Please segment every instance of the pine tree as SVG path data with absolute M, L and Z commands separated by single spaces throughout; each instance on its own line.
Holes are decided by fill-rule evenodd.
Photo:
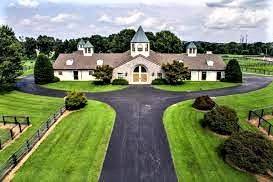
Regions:
M 240 66 L 237 60 L 235 59 L 233 59 L 229 61 L 226 68 L 225 73 L 225 81 L 230 82 L 238 83 L 242 83 L 242 74 Z
M 53 67 L 49 59 L 46 55 L 42 54 L 40 54 L 37 58 L 37 60 L 35 64 L 34 71 L 34 76 L 36 85 L 37 84 L 45 84 L 53 82 L 54 78 L 54 72 Z

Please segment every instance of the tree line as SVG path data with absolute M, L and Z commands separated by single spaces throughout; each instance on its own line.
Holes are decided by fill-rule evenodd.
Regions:
M 50 52 L 54 52 L 54 59 L 61 53 L 71 53 L 77 50 L 77 44 L 81 38 L 75 39 L 69 39 L 63 40 L 56 38 L 44 35 L 39 35 L 36 39 L 32 37 L 27 37 L 20 40 L 23 48 L 23 54 L 28 58 L 36 58 L 36 48 L 42 53 L 49 55 Z M 273 56 L 273 43 L 264 43 L 260 42 L 252 43 L 238 43 L 234 42 L 226 43 L 215 43 L 199 41 L 194 41 L 198 49 L 198 53 L 204 53 L 207 51 L 212 51 L 216 54 L 229 54 L 252 55 L 266 55 Z M 121 53 L 129 50 L 130 46 L 130 42 L 133 37 L 135 33 L 135 30 L 129 29 L 123 29 L 119 33 L 108 35 L 110 36 L 93 35 L 89 37 L 82 37 L 85 41 L 89 41 L 93 44 L 95 53 Z M 145 32 L 150 42 L 151 49 L 157 52 L 166 53 L 179 53 L 186 52 L 186 47 L 188 42 L 182 40 L 173 33 L 169 31 L 161 31 L 154 34 L 153 32 Z

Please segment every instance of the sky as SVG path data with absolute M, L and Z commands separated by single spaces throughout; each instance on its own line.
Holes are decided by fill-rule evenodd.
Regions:
M 17 36 L 30 37 L 28 36 L 36 37 L 39 35 L 47 35 L 62 39 L 78 38 L 98 34 L 106 36 L 110 34 L 116 33 L 125 28 L 131 28 L 136 30 L 140 25 L 147 31 L 157 32 L 163 30 L 169 30 L 173 32 L 183 40 L 190 41 L 230 42 L 232 41 L 239 42 L 242 36 L 250 42 L 255 42 L 259 41 L 266 42 L 273 42 L 273 20 L 272 16 L 273 6 L 273 0 L 170 0 L 166 1 L 162 0 L 140 0 L 136 1 L 120 0 L 20 0 L 1 0 L 0 7 L 0 24 L 6 24 L 13 28 Z

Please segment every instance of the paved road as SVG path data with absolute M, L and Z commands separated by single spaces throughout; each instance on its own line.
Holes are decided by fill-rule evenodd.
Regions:
M 210 96 L 217 96 L 228 95 L 247 92 L 259 89 L 265 87 L 272 81 L 272 77 L 266 77 L 248 76 L 244 78 L 244 85 L 234 87 L 215 90 L 189 93 L 185 92 L 180 93 L 157 90 L 149 86 L 131 86 L 124 90 L 105 93 L 88 93 L 86 94 L 89 99 L 93 99 L 105 102 L 111 105 L 117 111 L 117 116 L 101 174 L 100 181 L 107 182 L 172 182 L 177 180 L 171 156 L 168 142 L 162 121 L 162 116 L 165 109 L 172 104 L 206 94 Z M 42 88 L 34 84 L 32 77 L 26 77 L 19 82 L 18 86 L 21 91 L 28 93 L 57 97 L 63 97 L 66 92 Z

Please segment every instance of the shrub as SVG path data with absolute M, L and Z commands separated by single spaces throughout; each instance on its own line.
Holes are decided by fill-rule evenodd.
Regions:
M 200 110 L 210 110 L 214 108 L 215 104 L 215 103 L 210 97 L 206 95 L 207 96 L 201 96 L 196 98 L 193 104 L 193 107 Z
M 235 133 L 227 140 L 225 142 L 221 148 L 221 153 L 225 161 L 232 164 L 239 168 L 253 173 L 262 174 L 266 174 L 269 170 L 273 172 L 273 145 L 271 141 L 270 141 L 260 134 L 247 131 L 242 131 L 244 132 Z
M 129 84 L 127 80 L 125 79 L 115 79 L 112 81 L 112 85 L 128 85 Z
M 59 78 L 54 76 L 54 80 L 53 78 L 52 83 L 55 83 L 60 81 L 60 79 Z
M 175 61 L 174 60 L 172 64 L 169 63 L 165 64 L 162 65 L 163 72 L 164 71 L 167 82 L 172 85 L 177 85 L 182 83 L 183 81 L 184 80 L 189 78 L 190 76 L 190 72 L 187 67 L 185 67 L 183 62 Z
M 154 79 L 152 82 L 152 85 L 164 85 L 168 84 L 166 79 L 162 78 L 156 78 L 158 79 Z
M 111 82 L 113 72 L 113 68 L 108 65 L 103 65 L 101 66 L 97 66 L 95 70 L 94 69 L 94 73 L 93 76 L 97 78 L 95 79 L 102 80 L 100 81 L 104 82 L 104 84 L 110 84 Z
M 242 83 L 242 74 L 240 66 L 237 60 L 235 59 L 233 59 L 229 61 L 226 68 L 225 73 L 225 77 L 224 81 L 228 82 L 241 83 Z
M 219 106 L 217 107 L 211 111 L 205 114 L 204 117 L 203 121 L 202 126 L 206 127 L 206 126 L 210 128 L 213 131 L 217 133 L 225 135 L 229 135 L 233 133 L 238 131 L 239 125 L 238 123 L 239 119 L 237 115 L 236 111 L 226 106 Z
M 37 60 L 34 67 L 34 75 L 35 83 L 38 84 L 45 84 L 53 82 L 54 76 L 54 72 L 53 67 L 49 59 L 46 55 L 42 54 L 40 54 L 37 58 Z
M 87 103 L 87 99 L 84 94 L 85 93 L 78 92 L 72 91 L 74 92 L 69 92 L 65 99 L 65 106 L 67 110 L 75 110 L 85 107 L 85 106 Z

